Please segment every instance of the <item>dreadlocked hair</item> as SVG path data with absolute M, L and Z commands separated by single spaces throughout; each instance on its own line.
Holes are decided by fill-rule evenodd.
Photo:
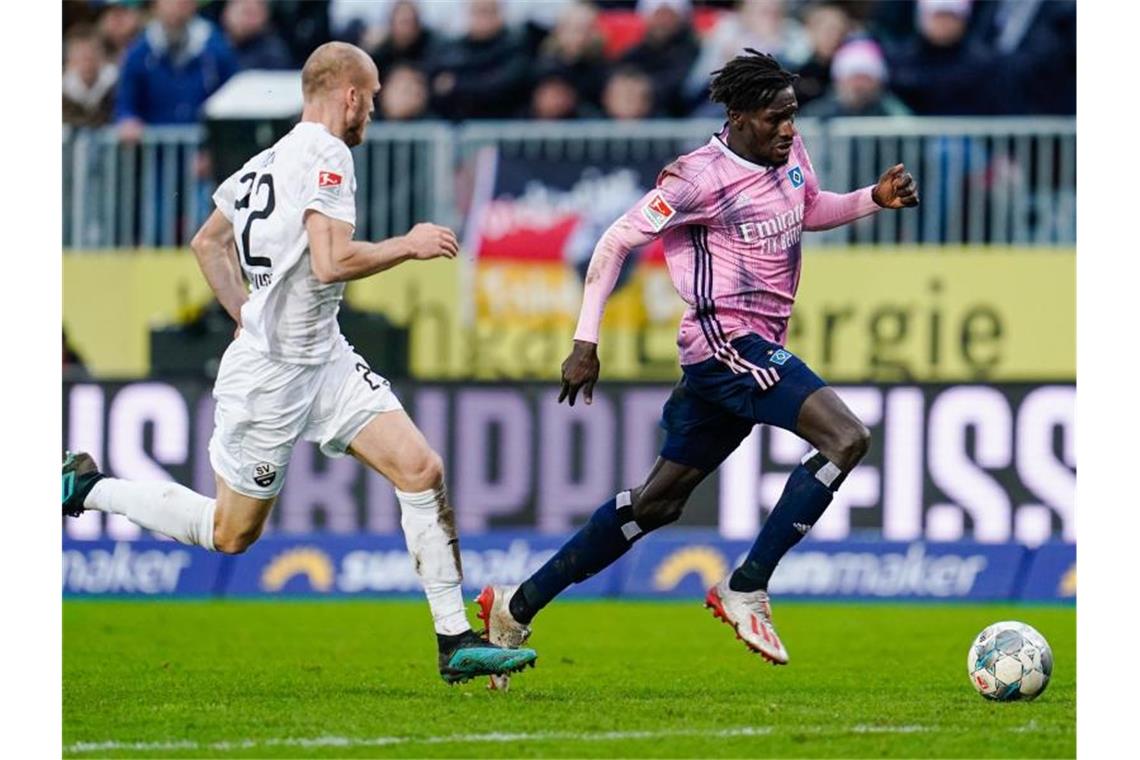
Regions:
M 710 90 L 710 101 L 724 104 L 728 110 L 746 112 L 765 107 L 770 104 L 779 92 L 795 82 L 798 76 L 782 68 L 774 57 L 751 48 L 745 48 L 745 54 L 736 56 L 722 68 L 713 72 Z

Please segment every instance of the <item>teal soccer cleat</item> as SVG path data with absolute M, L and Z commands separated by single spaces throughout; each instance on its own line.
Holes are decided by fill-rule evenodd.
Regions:
M 534 650 L 526 648 L 513 649 L 496 646 L 487 642 L 469 630 L 455 646 L 446 651 L 441 651 L 439 657 L 439 667 L 441 676 L 446 682 L 451 684 L 464 682 L 476 677 L 516 673 L 528 666 L 534 667 L 538 655 Z
M 78 453 L 65 452 L 62 464 L 62 512 L 64 516 L 77 517 L 85 511 L 84 500 L 96 482 L 106 476 L 99 472 L 95 463 L 90 455 L 82 452 Z

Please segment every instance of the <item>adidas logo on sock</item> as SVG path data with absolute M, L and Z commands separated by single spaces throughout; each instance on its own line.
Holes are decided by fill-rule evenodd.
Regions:
M 810 530 L 812 526 L 808 524 L 801 523 L 793 523 L 793 527 L 803 535 L 806 535 Z

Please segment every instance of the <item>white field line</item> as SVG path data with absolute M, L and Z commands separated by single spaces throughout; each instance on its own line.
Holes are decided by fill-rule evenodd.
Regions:
M 323 747 L 349 748 L 400 745 L 427 745 L 461 743 L 504 743 L 563 740 L 580 741 L 617 741 L 684 737 L 725 738 L 771 735 L 776 729 L 766 726 L 748 726 L 724 729 L 669 729 L 634 731 L 581 732 L 561 731 L 519 733 L 499 732 L 420 737 L 406 736 L 351 737 L 323 736 L 304 738 L 274 738 L 225 741 L 203 743 L 189 740 L 152 742 L 123 742 L 119 741 L 77 742 L 63 748 L 65 753 L 113 752 L 126 751 L 150 752 L 184 750 L 191 751 L 224 751 L 278 747 L 318 748 Z M 889 726 L 885 725 L 857 724 L 849 727 L 827 728 L 823 727 L 787 729 L 796 734 L 907 734 L 947 731 L 937 727 L 914 725 Z
M 174 750 L 225 750 L 288 746 L 301 748 L 384 746 L 403 744 L 493 743 L 557 740 L 612 741 L 677 737 L 705 737 L 724 738 L 740 736 L 761 736 L 771 733 L 771 727 L 741 727 L 721 730 L 664 730 L 585 732 L 560 731 L 520 733 L 498 732 L 421 737 L 403 736 L 385 736 L 366 738 L 327 736 L 304 738 L 274 738 L 202 743 L 191 741 L 140 742 L 77 742 L 65 748 L 65 752 L 79 753 L 86 752 L 132 750 L 141 751 Z

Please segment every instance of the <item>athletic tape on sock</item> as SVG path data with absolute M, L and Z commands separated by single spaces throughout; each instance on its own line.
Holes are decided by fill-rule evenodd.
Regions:
M 643 531 L 634 518 L 632 508 L 632 497 L 631 492 L 627 490 L 618 493 L 615 497 L 615 510 L 618 516 L 622 532 L 627 541 L 631 542 L 641 535 Z
M 838 490 L 846 475 L 840 468 L 829 460 L 816 449 L 812 449 L 801 459 L 801 464 L 812 473 L 817 480 L 834 492 Z

